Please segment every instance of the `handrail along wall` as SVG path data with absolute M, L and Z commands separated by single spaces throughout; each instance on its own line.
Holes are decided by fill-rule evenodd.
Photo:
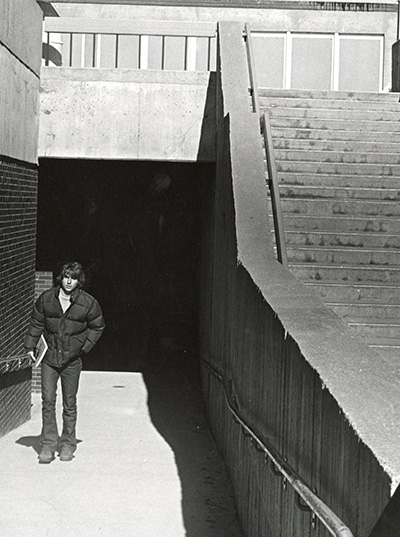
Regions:
M 278 261 L 284 266 L 288 266 L 284 232 L 284 228 L 278 181 L 274 154 L 269 116 L 267 112 L 261 114 L 260 110 L 259 97 L 256 73 L 255 58 L 251 38 L 251 32 L 249 24 L 246 24 L 244 34 L 249 68 L 250 92 L 252 100 L 253 110 L 260 119 L 260 128 L 264 141 L 268 174 L 268 185 L 271 195 L 271 200 Z
M 223 375 L 216 370 L 209 362 L 203 359 L 203 363 L 210 373 L 222 386 L 227 406 L 234 419 L 251 438 L 262 452 L 267 456 L 275 468 L 275 474 L 283 476 L 293 488 L 301 499 L 306 503 L 306 507 L 298 503 L 298 507 L 303 510 L 310 510 L 323 524 L 332 535 L 336 537 L 354 537 L 352 532 L 334 512 L 316 495 L 278 451 L 264 438 L 254 430 L 252 426 L 240 415 L 240 411 L 233 404 L 230 400 Z

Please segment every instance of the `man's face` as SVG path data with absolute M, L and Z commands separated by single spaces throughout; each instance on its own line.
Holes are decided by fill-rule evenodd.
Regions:
M 63 289 L 66 294 L 71 294 L 78 284 L 78 280 L 68 275 L 64 275 L 62 279 L 61 284 Z

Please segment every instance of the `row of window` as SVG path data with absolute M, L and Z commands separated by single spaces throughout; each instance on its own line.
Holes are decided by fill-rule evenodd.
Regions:
M 382 91 L 383 71 L 384 35 L 363 35 L 325 34 L 252 32 L 252 38 L 258 85 L 262 87 L 331 90 L 362 91 Z M 169 70 L 215 70 L 216 62 L 216 39 L 209 37 L 154 36 L 90 34 L 65 34 L 48 34 L 48 50 L 58 51 L 59 65 L 74 67 L 119 68 Z M 52 63 L 50 54 L 45 61 L 47 65 Z
M 252 38 L 256 67 L 258 85 L 265 87 L 303 89 L 356 91 L 382 91 L 383 71 L 384 35 L 378 35 L 313 34 L 253 32 Z

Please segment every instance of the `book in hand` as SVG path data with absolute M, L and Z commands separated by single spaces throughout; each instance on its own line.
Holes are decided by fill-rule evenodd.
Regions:
M 33 356 L 34 361 L 33 365 L 34 367 L 38 367 L 43 359 L 47 351 L 48 347 L 48 346 L 45 339 L 43 335 L 41 335 L 39 340 L 36 346 Z

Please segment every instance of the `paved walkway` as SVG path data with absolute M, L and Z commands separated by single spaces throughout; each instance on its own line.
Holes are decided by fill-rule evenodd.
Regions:
M 208 430 L 201 404 L 201 395 L 197 385 L 175 375 L 161 374 L 94 372 L 85 371 L 82 375 L 79 397 L 78 437 L 80 441 L 74 461 L 61 463 L 58 458 L 49 465 L 38 464 L 40 421 L 40 397 L 33 394 L 32 420 L 0 439 L 0 537 L 89 537 L 94 536 L 115 537 L 241 537 L 231 492 L 223 463 Z

